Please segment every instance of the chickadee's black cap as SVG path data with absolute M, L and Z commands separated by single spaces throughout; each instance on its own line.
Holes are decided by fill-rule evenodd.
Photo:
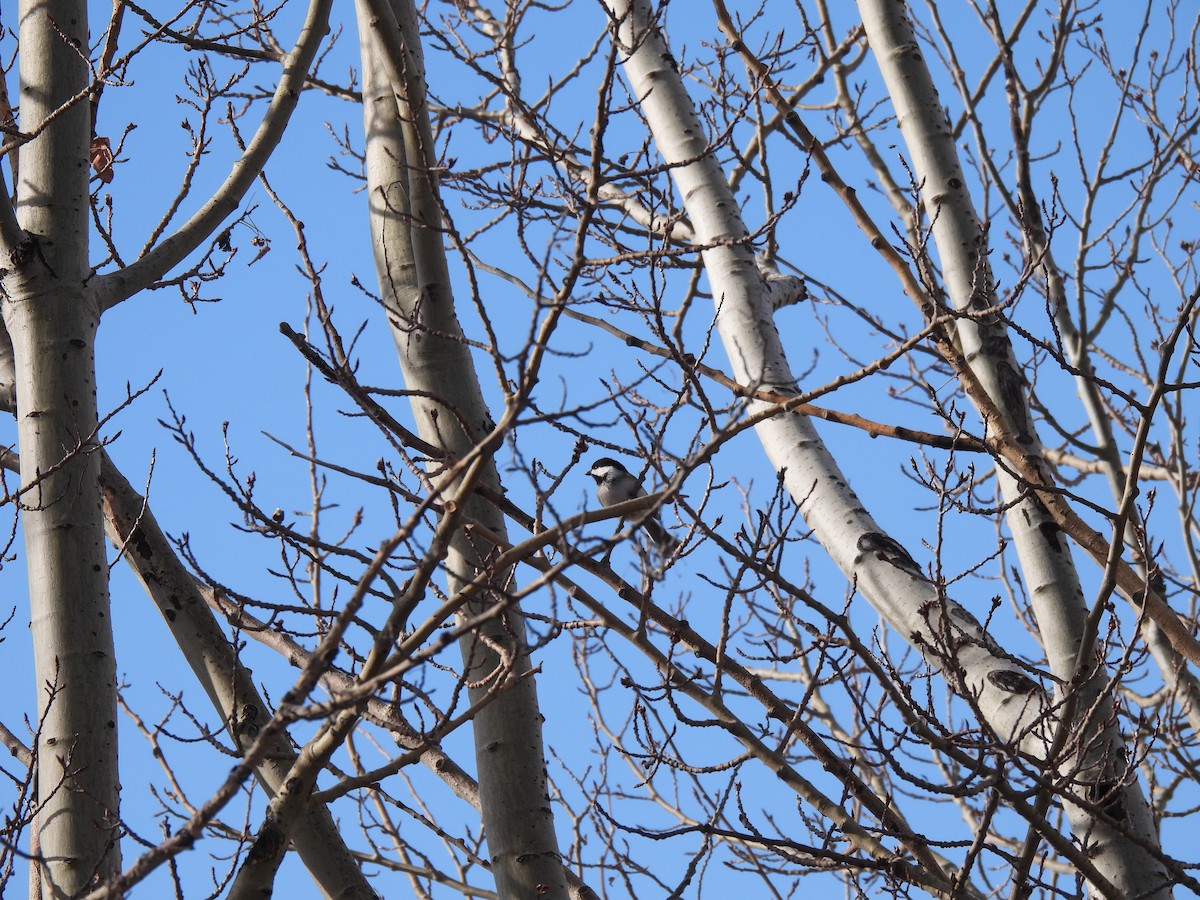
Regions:
M 591 466 L 591 470 L 606 466 L 611 466 L 621 470 L 625 468 L 619 461 L 608 457 L 602 457 L 594 461 Z

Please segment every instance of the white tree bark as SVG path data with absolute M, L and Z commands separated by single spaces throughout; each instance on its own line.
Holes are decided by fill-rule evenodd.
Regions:
M 440 229 L 442 218 L 431 168 L 433 160 L 415 10 L 408 0 L 391 3 L 359 1 L 358 12 L 363 59 L 364 107 L 370 216 L 378 276 L 407 388 L 413 391 L 412 410 L 422 438 L 446 450 L 448 460 L 430 462 L 430 480 L 434 489 L 450 497 L 459 476 L 446 477 L 449 461 L 480 455 L 479 481 L 499 491 L 499 479 L 491 459 L 501 437 L 488 412 L 455 311 Z M 565 898 L 567 893 L 548 797 L 540 714 L 526 649 L 524 620 L 513 606 L 461 642 L 472 703 L 503 686 L 504 693 L 482 709 L 473 724 L 484 826 L 498 891 L 501 896 Z M 451 593 L 487 567 L 488 545 L 476 545 L 460 530 L 454 537 L 447 560 Z M 503 516 L 478 496 L 469 499 L 466 514 L 499 535 L 506 534 Z M 495 573 L 494 589 L 468 604 L 461 614 L 470 617 L 504 601 L 506 572 Z
M 998 653 L 970 613 L 935 590 L 899 543 L 883 533 L 856 496 L 808 419 L 795 414 L 765 418 L 755 427 L 765 449 L 821 544 L 863 596 L 962 693 L 974 697 L 983 716 L 1002 738 L 1019 740 L 1026 752 L 1045 757 L 1053 729 L 1028 727 L 1047 709 L 1044 692 Z M 649 8 L 643 0 L 605 0 L 616 23 L 625 73 L 664 160 L 668 163 L 696 235 L 717 307 L 718 329 L 738 382 L 794 393 L 795 383 L 771 317 L 761 274 L 757 271 L 737 203 L 730 193 Z M 1138 891 L 1160 882 L 1145 880 L 1156 872 L 1149 854 L 1142 850 L 1139 862 L 1127 870 L 1141 878 Z M 1127 871 L 1116 865 L 1097 878 L 1104 889 L 1118 890 L 1111 879 L 1128 884 Z M 1154 843 L 1153 833 L 1145 830 L 1143 799 L 1132 810 L 1134 833 Z M 1134 783 L 1112 805 L 1123 813 L 1140 792 Z M 967 251 L 979 255 L 984 248 L 977 233 L 967 235 Z M 1003 390 L 1020 392 L 1020 382 L 1009 381 Z M 1111 843 L 1129 845 L 1106 828 Z M 1038 573 L 1040 587 L 1054 576 Z M 764 407 L 751 403 L 751 414 Z
M 82 0 L 25 0 L 20 5 L 20 109 L 22 130 L 30 133 L 54 113 L 58 116 L 20 150 L 17 218 L 26 235 L 10 252 L 9 269 L 4 276 L 3 316 L 13 342 L 23 494 L 21 502 L 38 696 L 37 773 L 40 806 L 35 825 L 42 895 L 71 896 L 119 869 L 116 670 L 110 614 L 103 518 L 100 501 L 94 347 L 99 311 L 84 282 L 88 275 L 90 114 L 86 101 L 63 107 L 87 87 L 87 4 Z
M 1128 896 L 1152 889 L 1145 896 L 1167 896 L 1167 873 L 1146 848 L 1158 846 L 1151 812 L 1139 785 L 1126 769 L 1128 761 L 1111 698 L 1101 698 L 1102 712 L 1093 708 L 1108 682 L 1104 671 L 1078 671 L 1080 651 L 1088 631 L 1088 612 L 1068 543 L 1037 495 L 1029 493 L 1004 465 L 997 466 L 997 478 L 1008 509 L 1006 516 L 1050 666 L 1062 685 L 1070 685 L 1078 712 L 1089 717 L 1079 753 L 1063 769 L 1075 794 L 1107 798 L 1100 804 L 1120 822 L 1118 829 L 1075 804 L 1066 804 L 1075 835 L 1087 844 L 1097 867 Z M 1042 461 L 1042 449 L 1027 402 L 1024 379 L 1014 357 L 1003 319 L 982 313 L 998 303 L 988 256 L 988 238 L 976 215 L 948 122 L 902 0 L 857 0 L 868 41 L 881 70 L 909 153 L 931 225 L 949 298 L 956 310 L 976 314 L 956 321 L 962 351 L 1028 459 Z M 1135 839 L 1124 837 L 1122 829 L 1130 829 Z
M 997 303 L 988 254 L 988 241 L 975 213 L 948 122 L 909 23 L 904 3 L 893 0 L 858 0 L 868 41 L 881 69 L 910 155 L 936 242 L 949 298 L 957 311 L 980 314 Z M 1014 504 L 1006 517 L 1022 566 L 1022 578 L 1028 586 L 1051 667 L 1061 679 L 1075 675 L 1076 656 L 1085 628 L 1086 610 L 1070 548 L 1036 496 L 1025 496 L 1016 480 L 1001 466 L 997 472 L 1005 501 Z M 1003 321 L 996 314 L 956 320 L 963 353 L 1004 418 L 1010 433 L 1030 457 L 1041 459 L 1041 447 L 1025 398 L 1025 380 L 1015 360 Z

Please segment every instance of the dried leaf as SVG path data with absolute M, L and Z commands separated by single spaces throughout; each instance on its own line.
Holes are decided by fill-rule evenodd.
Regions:
M 106 184 L 112 182 L 114 175 L 113 163 L 114 157 L 111 148 L 110 140 L 106 137 L 93 137 L 90 149 L 90 161 L 92 167 L 102 182 Z

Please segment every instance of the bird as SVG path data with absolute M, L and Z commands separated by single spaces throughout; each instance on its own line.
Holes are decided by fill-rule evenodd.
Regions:
M 646 492 L 639 480 L 618 461 L 607 457 L 596 459 L 587 473 L 596 483 L 596 495 L 601 506 L 608 507 L 638 497 L 646 496 Z M 659 520 L 656 511 L 646 516 L 640 523 L 663 556 L 670 555 L 679 545 L 679 540 L 669 533 Z

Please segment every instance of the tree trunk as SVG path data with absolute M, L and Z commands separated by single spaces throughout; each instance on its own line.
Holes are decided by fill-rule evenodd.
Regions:
M 14 348 L 22 494 L 21 502 L 38 694 L 37 774 L 40 804 L 36 826 L 43 895 L 71 896 L 119 869 L 116 675 L 108 590 L 108 572 L 98 477 L 100 468 L 94 362 L 98 310 L 85 284 L 88 275 L 90 113 L 86 101 L 62 107 L 88 85 L 86 3 L 81 0 L 25 0 L 20 5 L 20 125 L 25 134 L 41 131 L 20 149 L 17 214 L 27 238 L 11 250 L 11 269 L 4 278 L 4 317 Z
M 1127 751 L 1116 723 L 1115 702 L 1102 694 L 1108 689 L 1107 673 L 1091 666 L 1091 652 L 1083 652 L 1086 669 L 1078 671 L 1081 646 L 1088 640 L 1088 613 L 1068 542 L 1036 494 L 1028 493 L 1023 482 L 998 464 L 997 477 L 1007 509 L 1005 519 L 1015 545 L 1050 668 L 1062 685 L 1069 685 L 1084 734 L 1069 745 L 1076 748 L 1062 765 L 1070 793 L 1104 800 L 1100 804 L 1122 824 L 1119 829 L 1074 803 L 1065 804 L 1074 834 L 1085 843 L 1098 869 L 1127 896 L 1166 897 L 1167 874 L 1149 849 L 1158 846 L 1151 811 L 1136 779 L 1129 776 Z M 999 314 L 983 314 L 998 303 L 988 255 L 988 238 L 978 219 L 958 158 L 951 130 L 903 3 L 894 0 L 858 0 L 868 41 L 881 70 L 910 155 L 936 243 L 949 298 L 955 309 L 977 315 L 956 320 L 962 350 L 1028 460 L 1042 460 L 1042 449 L 1027 402 L 1026 383 L 1013 355 L 1005 321 Z M 1132 841 L 1122 833 L 1127 828 L 1136 836 Z
M 430 483 L 442 496 L 451 496 L 459 477 L 443 474 L 453 462 L 478 455 L 479 482 L 499 492 L 500 481 L 491 457 L 499 445 L 501 430 L 492 422 L 456 315 L 443 246 L 437 184 L 431 171 L 432 151 L 415 10 L 407 0 L 388 5 L 360 0 L 358 8 L 363 60 L 365 132 L 371 227 L 379 282 L 421 437 L 445 450 L 447 459 L 430 462 Z M 540 714 L 526 646 L 524 620 L 515 606 L 509 606 L 461 642 L 472 704 L 500 689 L 504 692 L 482 708 L 473 723 L 484 825 L 498 893 L 505 898 L 566 898 L 567 892 L 548 796 Z M 447 561 L 449 590 L 453 593 L 487 569 L 490 546 L 475 544 L 461 529 L 453 539 Z M 460 613 L 469 618 L 505 602 L 509 572 L 491 572 L 491 589 L 478 595 Z M 475 495 L 468 500 L 465 515 L 502 536 L 507 532 L 502 514 Z

